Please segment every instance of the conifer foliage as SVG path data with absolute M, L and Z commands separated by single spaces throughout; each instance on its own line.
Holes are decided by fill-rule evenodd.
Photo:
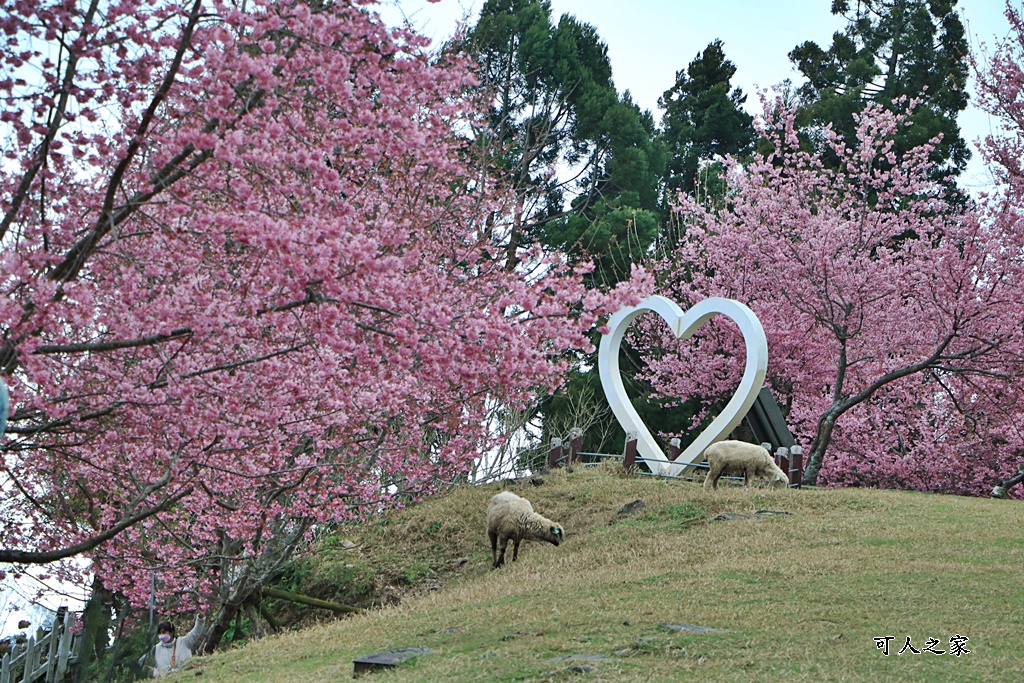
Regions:
M 897 158 L 932 141 L 933 177 L 949 181 L 963 169 L 971 153 L 955 119 L 967 107 L 969 58 L 966 34 L 953 0 L 832 0 L 831 13 L 848 18 L 846 30 L 837 33 L 826 50 L 810 40 L 791 50 L 790 59 L 807 79 L 798 90 L 803 104 L 798 123 L 816 143 L 824 143 L 819 131 L 827 124 L 842 133 L 848 146 L 856 142 L 856 124 L 852 114 L 862 111 L 869 102 L 892 109 L 892 102 L 916 97 L 921 102 L 895 143 Z M 828 155 L 829 144 L 821 144 L 819 150 Z
M 676 191 L 696 194 L 700 164 L 729 155 L 737 156 L 748 153 L 755 139 L 752 118 L 743 108 L 747 98 L 740 88 L 732 88 L 730 81 L 737 71 L 735 65 L 725 57 L 722 40 L 715 40 L 692 60 L 686 69 L 677 72 L 675 84 L 659 99 L 660 106 L 665 109 L 663 120 L 666 142 L 672 154 L 665 183 L 671 194 L 670 201 L 674 201 Z

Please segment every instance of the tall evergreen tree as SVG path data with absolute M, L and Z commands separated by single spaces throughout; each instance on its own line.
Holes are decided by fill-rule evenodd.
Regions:
M 568 210 L 581 211 L 580 202 L 574 202 L 572 181 L 566 179 L 566 168 L 582 178 L 600 163 L 600 150 L 595 142 L 606 111 L 617 103 L 606 47 L 593 27 L 565 14 L 555 25 L 549 0 L 489 0 L 484 4 L 477 23 L 460 45 L 477 61 L 482 90 L 491 98 L 489 111 L 490 129 L 481 141 L 490 160 L 504 168 L 517 192 L 518 200 L 506 256 L 510 269 L 518 263 L 517 253 L 522 245 L 540 238 L 546 224 L 565 215 Z
M 650 113 L 639 109 L 627 92 L 604 113 L 594 140 L 599 160 L 578 183 L 580 192 L 573 202 L 573 210 L 560 219 L 548 222 L 541 237 L 545 243 L 560 247 L 573 258 L 593 260 L 594 270 L 584 278 L 592 286 L 615 284 L 629 277 L 631 266 L 647 259 L 660 231 L 659 190 L 665 166 L 666 153 Z M 563 436 L 567 428 L 589 423 L 590 428 L 584 434 L 583 450 L 590 452 L 619 452 L 625 435 L 608 411 L 596 366 L 595 354 L 578 356 L 566 384 L 559 393 L 545 400 L 541 407 L 546 437 Z M 648 409 L 649 388 L 638 382 L 630 382 L 642 415 L 649 411 L 656 429 L 660 426 L 657 408 Z M 627 365 L 637 356 L 627 351 Z M 599 341 L 594 333 L 594 346 Z
M 955 118 L 967 105 L 968 48 L 963 25 L 955 9 L 956 0 L 832 0 L 831 12 L 850 20 L 845 30 L 834 34 L 832 45 L 826 50 L 810 40 L 790 51 L 789 57 L 808 80 L 798 89 L 803 105 L 798 124 L 816 149 L 828 151 L 821 143 L 820 130 L 828 124 L 841 133 L 848 144 L 856 145 L 856 127 L 852 114 L 862 111 L 869 100 L 891 109 L 896 98 L 920 99 L 905 132 L 894 142 L 897 158 L 941 133 L 942 139 L 932 154 L 936 177 L 948 179 L 962 171 L 970 155 Z
M 659 233 L 659 193 L 666 157 L 651 114 L 638 108 L 627 92 L 620 96 L 614 86 L 606 47 L 593 27 L 565 14 L 554 22 L 549 0 L 487 0 L 477 22 L 461 45 L 478 63 L 482 89 L 490 99 L 490 135 L 482 140 L 487 158 L 504 168 L 517 193 L 518 201 L 505 259 L 511 268 L 517 266 L 519 248 L 534 240 L 561 251 L 576 261 L 593 261 L 595 268 L 586 278 L 590 286 L 611 285 L 629 278 L 632 264 L 646 259 Z M 588 421 L 585 416 L 607 409 L 591 356 L 573 355 L 571 377 L 559 395 L 544 400 L 538 408 L 546 441 Z M 597 429 L 586 433 L 586 450 L 621 448 L 621 433 L 611 437 Z
M 744 154 L 750 152 L 755 136 L 752 116 L 742 109 L 747 97 L 740 88 L 732 88 L 730 82 L 736 71 L 735 65 L 725 57 L 722 40 L 715 40 L 691 61 L 687 68 L 677 72 L 675 84 L 662 95 L 658 105 L 666 111 L 662 121 L 665 142 L 671 154 L 665 179 L 668 203 L 672 203 L 677 191 L 681 190 L 689 194 L 695 194 L 701 165 L 719 156 Z
M 644 261 L 658 235 L 660 222 L 658 214 L 659 188 L 666 161 L 665 150 L 656 131 L 652 114 L 637 107 L 627 92 L 604 111 L 592 134 L 593 159 L 585 174 L 571 184 L 576 193 L 566 214 L 545 224 L 538 235 L 543 243 L 557 247 L 576 259 L 591 259 L 595 267 L 586 280 L 592 285 L 612 285 L 629 278 L 632 264 Z

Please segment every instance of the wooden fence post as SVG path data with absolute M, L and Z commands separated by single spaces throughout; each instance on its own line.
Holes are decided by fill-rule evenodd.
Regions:
M 23 683 L 32 683 L 31 673 L 36 666 L 38 657 L 37 656 L 38 649 L 35 638 L 31 636 L 26 640 L 26 648 L 24 658 L 23 679 Z
M 54 681 L 63 681 L 69 667 L 69 661 L 73 655 L 72 649 L 74 635 L 66 625 L 63 629 L 58 650 L 54 672 Z
M 667 456 L 670 461 L 675 461 L 682 452 L 680 445 L 681 441 L 678 437 L 674 437 L 670 440 L 668 448 Z
M 562 440 L 558 438 L 553 438 L 551 441 L 548 459 L 548 469 L 554 469 L 561 466 L 561 460 L 563 453 Z
M 58 664 L 60 648 L 63 646 L 64 640 L 70 636 L 66 623 L 67 606 L 60 606 L 55 615 L 51 633 L 51 639 L 48 650 L 46 680 L 48 683 L 59 680 L 58 677 L 59 664 Z
M 583 431 L 579 428 L 572 428 L 569 433 L 570 442 L 569 443 L 568 462 L 572 464 L 580 461 L 579 453 L 582 447 Z
M 782 471 L 787 473 L 787 476 L 789 476 L 790 461 L 789 456 L 790 450 L 786 447 L 779 447 L 776 453 L 776 457 L 778 465 Z
M 637 454 L 637 439 L 635 434 L 631 433 L 627 433 L 626 438 L 627 440 L 625 446 L 623 462 L 624 471 L 631 474 L 635 469 L 636 458 Z
M 798 445 L 794 445 L 790 450 L 791 456 L 791 466 L 788 471 L 789 477 L 789 482 L 790 486 L 801 487 L 803 474 L 803 470 L 802 447 Z

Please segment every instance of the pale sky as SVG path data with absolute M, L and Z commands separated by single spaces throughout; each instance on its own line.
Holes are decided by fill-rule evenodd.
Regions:
M 732 83 L 748 94 L 747 107 L 754 114 L 759 109 L 756 92 L 791 78 L 797 85 L 803 80 L 786 55 L 800 43 L 811 39 L 827 50 L 833 33 L 845 27 L 847 21 L 830 13 L 831 0 L 602 0 L 550 0 L 555 20 L 566 12 L 595 27 L 608 48 L 616 87 L 621 91 L 628 89 L 639 106 L 651 111 L 659 121 L 658 97 L 674 84 L 676 72 L 683 69 L 713 40 L 722 39 L 726 56 L 738 69 Z M 423 34 L 441 42 L 451 34 L 458 20 L 467 14 L 474 24 L 484 0 L 441 0 L 435 4 L 423 0 L 383 0 L 380 11 L 386 22 L 399 22 L 403 12 Z M 982 42 L 992 45 L 994 37 L 1004 37 L 1010 28 L 1003 14 L 1004 0 L 961 0 L 958 4 L 973 50 Z M 962 134 L 973 150 L 972 162 L 960 181 L 966 188 L 984 184 L 984 170 L 972 143 L 989 132 L 989 117 L 971 108 L 960 116 Z

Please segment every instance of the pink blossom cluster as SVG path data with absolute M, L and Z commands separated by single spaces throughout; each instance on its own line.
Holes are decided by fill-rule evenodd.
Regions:
M 857 144 L 851 148 L 829 130 L 820 131 L 833 159 L 801 149 L 791 110 L 765 97 L 765 114 L 760 123 L 765 152 L 746 164 L 731 161 L 726 172 L 729 188 L 723 206 L 708 208 L 682 196 L 678 209 L 687 233 L 679 248 L 658 266 L 659 285 L 682 304 L 711 296 L 726 296 L 747 303 L 763 322 L 769 342 L 768 379 L 809 462 L 809 479 L 823 484 L 901 488 L 980 495 L 1017 468 L 1024 454 L 1019 386 L 1024 339 L 1018 307 L 1024 291 L 1019 229 L 974 208 L 960 209 L 948 203 L 932 177 L 927 145 L 897 159 L 893 139 L 908 118 L 872 105 L 858 118 Z M 694 342 L 677 343 L 653 320 L 636 343 L 652 347 L 646 358 L 648 379 L 669 397 L 703 397 L 705 410 L 696 421 L 721 408 L 739 381 L 745 352 L 738 331 L 723 323 L 713 325 Z
M 325 3 L 207 0 L 90 2 L 15 2 L 0 20 L 3 68 L 0 72 L 0 126 L 4 126 L 0 240 L 0 369 L 12 392 L 12 415 L 3 447 L 0 517 L 3 561 L 32 563 L 88 551 L 94 573 L 141 605 L 147 599 L 154 570 L 160 594 L 252 589 L 264 576 L 248 575 L 254 560 L 273 550 L 278 560 L 315 525 L 369 516 L 455 481 L 503 436 L 486 428 L 488 405 L 526 405 L 562 382 L 564 351 L 589 347 L 587 332 L 609 307 L 636 301 L 649 284 L 642 273 L 612 294 L 588 292 L 562 258 L 523 249 L 518 269 L 505 263 L 509 195 L 473 154 L 464 132 L 483 125 L 477 104 L 466 92 L 475 79 L 463 58 L 429 54 L 426 40 L 406 29 L 389 29 L 359 1 Z M 114 528 L 122 531 L 94 548 L 95 540 Z

